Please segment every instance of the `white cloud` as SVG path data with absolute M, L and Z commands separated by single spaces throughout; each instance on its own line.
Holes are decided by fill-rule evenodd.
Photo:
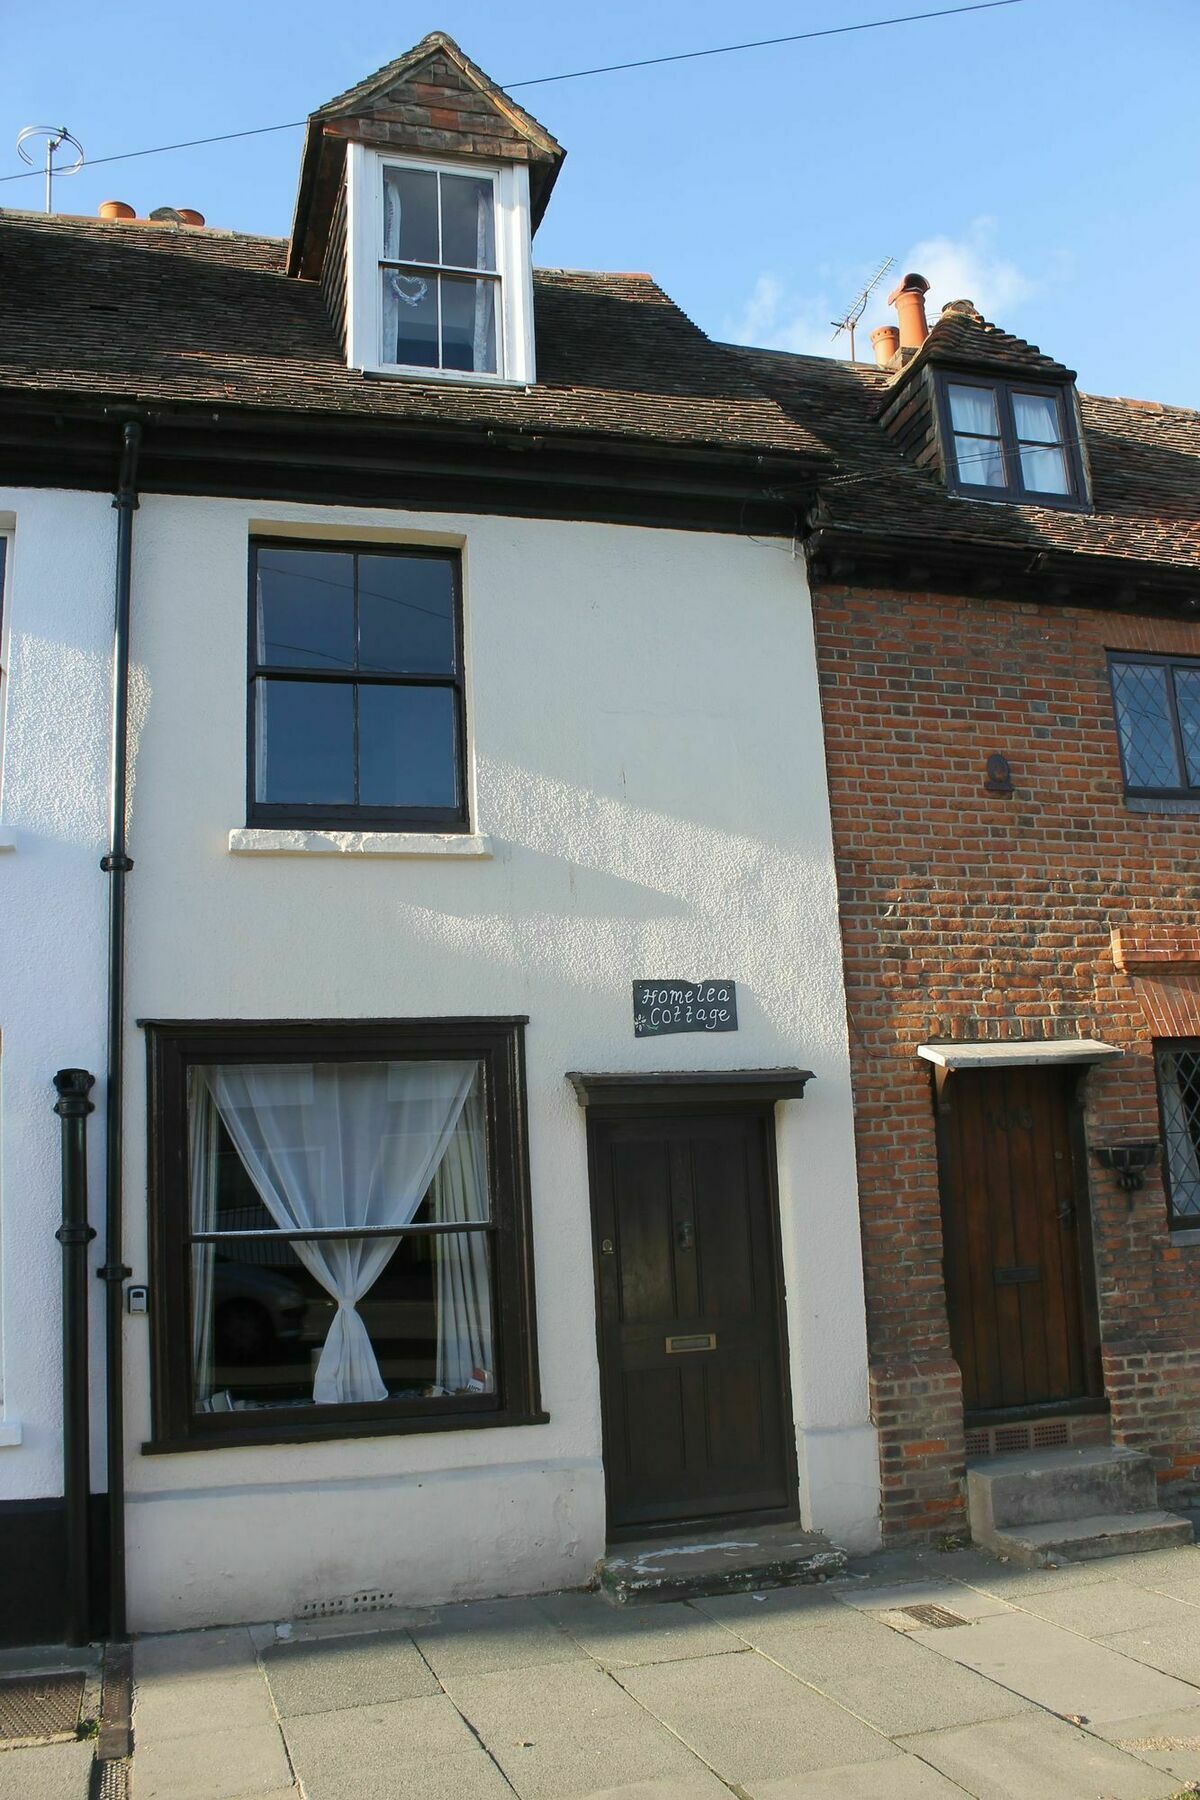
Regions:
M 869 332 L 876 325 L 896 321 L 885 297 L 902 272 L 917 271 L 931 283 L 927 305 L 931 322 L 950 299 L 970 298 L 987 318 L 1013 329 L 1023 303 L 1037 291 L 1038 284 L 997 248 L 998 224 L 991 216 L 974 218 L 960 237 L 933 236 L 911 246 L 874 293 L 856 333 L 858 357 L 870 358 Z M 843 356 L 849 351 L 844 336 L 834 345 L 831 321 L 840 315 L 853 296 L 855 275 L 820 268 L 821 285 L 807 292 L 792 290 L 773 272 L 761 273 L 739 316 L 726 322 L 725 335 L 734 342 L 809 354 Z M 1054 269 L 1050 278 L 1062 279 L 1064 271 Z

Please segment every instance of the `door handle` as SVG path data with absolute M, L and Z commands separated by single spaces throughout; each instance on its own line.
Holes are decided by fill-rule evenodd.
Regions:
M 1076 1208 L 1073 1202 L 1068 1202 L 1058 1209 L 1057 1216 L 1061 1225 L 1065 1226 L 1075 1223 Z
M 690 1251 L 694 1246 L 694 1228 L 691 1221 L 685 1220 L 677 1226 L 676 1239 L 679 1250 Z

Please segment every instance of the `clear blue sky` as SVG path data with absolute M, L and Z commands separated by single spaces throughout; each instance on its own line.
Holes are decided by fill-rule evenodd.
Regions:
M 539 264 L 649 271 L 707 332 L 832 354 L 828 324 L 884 254 L 931 277 L 933 306 L 966 294 L 989 315 L 1079 370 L 1084 388 L 1200 406 L 1200 341 L 1188 296 L 1200 289 L 1200 232 L 1196 231 L 1200 6 L 1194 0 L 1028 0 L 1001 10 L 517 91 L 570 152 L 534 250 Z M 422 7 L 351 0 L 117 0 L 103 7 L 90 0 L 0 0 L 0 173 L 18 168 L 12 140 L 26 122 L 67 123 L 93 156 L 299 117 L 441 26 L 501 84 L 614 61 L 918 11 L 946 0 L 618 0 L 587 7 L 546 0 L 444 0 Z M 88 170 L 60 188 L 59 208 L 90 213 L 103 197 L 200 208 L 215 226 L 286 235 L 295 194 L 299 131 Z M 0 205 L 41 206 L 39 182 L 0 185 Z

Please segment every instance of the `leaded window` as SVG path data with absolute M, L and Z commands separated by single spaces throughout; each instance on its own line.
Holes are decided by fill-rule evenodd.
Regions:
M 1169 795 L 1200 797 L 1200 660 L 1114 655 L 1109 661 L 1125 791 L 1136 798 Z
M 1166 1182 L 1171 1224 L 1187 1228 L 1200 1227 L 1200 1044 L 1158 1045 L 1155 1055 L 1164 1144 Z

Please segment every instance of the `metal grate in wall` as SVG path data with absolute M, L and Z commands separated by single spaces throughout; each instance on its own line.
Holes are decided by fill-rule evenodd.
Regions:
M 1105 1444 L 1109 1442 L 1108 1420 L 1103 1414 L 1087 1414 L 1075 1418 L 1069 1417 L 1009 1425 L 968 1429 L 965 1434 L 965 1454 L 969 1458 L 1071 1446 Z

